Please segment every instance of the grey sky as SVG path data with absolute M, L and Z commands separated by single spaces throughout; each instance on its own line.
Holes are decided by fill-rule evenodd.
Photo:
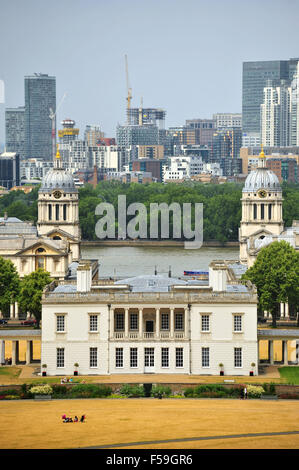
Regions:
M 125 123 L 126 89 L 124 54 L 128 55 L 130 81 L 133 92 L 132 106 L 138 106 L 142 95 L 144 106 L 165 108 L 167 112 L 166 126 L 182 125 L 188 118 L 210 118 L 214 112 L 241 112 L 242 61 L 287 59 L 299 56 L 299 0 L 293 0 L 158 0 L 0 0 L 0 79 L 5 81 L 6 103 L 0 105 L 0 141 L 5 141 L 4 108 L 24 105 L 24 76 L 36 72 L 46 73 L 56 76 L 57 90 L 57 105 L 65 92 L 67 96 L 58 113 L 58 122 L 65 118 L 74 118 L 82 134 L 86 124 L 100 124 L 107 136 L 114 136 L 117 122 Z

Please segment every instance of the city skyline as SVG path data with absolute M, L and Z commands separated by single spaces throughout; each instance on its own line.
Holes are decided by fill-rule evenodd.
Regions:
M 158 107 L 166 110 L 166 127 L 182 125 L 186 119 L 207 118 L 218 112 L 242 112 L 242 65 L 243 61 L 274 60 L 286 60 L 299 55 L 296 47 L 299 37 L 295 24 L 299 7 L 294 0 L 287 1 L 239 2 L 235 0 L 217 1 L 209 6 L 206 2 L 189 0 L 182 5 L 175 0 L 153 1 L 141 3 L 131 0 L 124 2 L 114 0 L 110 2 L 99 0 L 52 2 L 48 4 L 30 0 L 25 4 L 17 0 L 7 3 L 2 0 L 3 26 L 0 32 L 1 43 L 8 45 L 0 49 L 0 58 L 2 67 L 0 79 L 5 82 L 5 103 L 0 105 L 0 143 L 5 141 L 4 108 L 24 106 L 24 77 L 40 71 L 57 77 L 57 105 L 65 92 L 66 97 L 57 115 L 57 128 L 61 128 L 60 121 L 66 118 L 74 119 L 82 135 L 87 124 L 99 124 L 107 136 L 115 136 L 117 123 L 124 124 L 126 117 L 126 98 L 127 94 L 124 55 L 128 55 L 130 85 L 133 91 L 132 107 L 138 107 L 142 96 L 145 107 Z M 14 35 L 8 35 L 13 27 Z

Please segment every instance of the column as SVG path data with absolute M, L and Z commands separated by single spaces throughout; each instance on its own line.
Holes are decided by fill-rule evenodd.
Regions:
M 141 307 L 139 310 L 139 317 L 138 321 L 139 331 L 139 338 L 142 338 L 143 330 L 143 311 Z
M 5 340 L 1 340 L 1 346 L 0 361 L 1 365 L 4 365 L 5 363 Z
M 184 336 L 186 339 L 189 335 L 189 310 L 190 309 L 186 308 L 184 310 Z
M 16 365 L 16 357 L 17 353 L 16 349 L 17 349 L 16 345 L 17 341 L 12 341 L 12 364 L 11 364 L 12 366 Z
M 257 352 L 257 360 L 256 369 L 258 374 L 258 368 L 259 362 L 260 358 L 259 360 L 260 355 L 259 354 L 260 342 L 258 339 Z
M 156 308 L 156 338 L 159 339 L 160 335 L 160 309 L 158 308 Z
M 283 361 L 284 365 L 288 365 L 288 342 L 289 341 L 286 340 L 282 341 L 283 353 Z
M 19 320 L 19 309 L 18 302 L 15 302 L 15 318 Z
M 170 308 L 170 337 L 173 338 L 174 336 L 174 308 Z
M 285 318 L 289 320 L 289 305 L 287 302 L 285 305 Z
M 273 340 L 269 340 L 268 344 L 269 358 L 269 362 L 272 366 L 274 364 L 273 353 Z
M 14 319 L 14 304 L 10 304 L 10 319 Z
M 280 318 L 284 317 L 284 304 L 282 303 L 280 303 Z
M 129 325 L 129 309 L 127 308 L 125 308 L 125 335 L 126 339 L 128 337 Z
M 29 365 L 31 362 L 31 345 L 32 341 L 27 340 L 26 345 L 26 365 Z
M 110 338 L 113 338 L 114 336 L 114 308 L 110 308 Z

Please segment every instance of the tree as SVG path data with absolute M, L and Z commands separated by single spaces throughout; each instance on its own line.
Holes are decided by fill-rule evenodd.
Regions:
M 276 320 L 279 313 L 280 302 L 289 302 L 293 305 L 299 305 L 299 254 L 287 241 L 276 241 L 261 249 L 253 266 L 247 270 L 241 279 L 249 279 L 252 283 L 256 285 L 258 294 L 259 304 L 258 308 L 262 311 L 266 310 L 270 312 L 272 316 L 272 326 L 276 328 Z
M 20 279 L 16 269 L 12 261 L 4 259 L 3 257 L 0 257 L 0 308 L 3 313 L 9 313 L 10 308 L 10 304 L 16 301 L 19 293 L 20 287 Z
M 50 274 L 42 269 L 39 269 L 25 276 L 24 277 L 21 282 L 21 288 L 19 298 L 19 303 L 22 310 L 30 312 L 34 316 L 37 321 L 38 328 L 41 319 L 41 315 L 42 307 L 41 302 L 43 289 L 52 281 Z

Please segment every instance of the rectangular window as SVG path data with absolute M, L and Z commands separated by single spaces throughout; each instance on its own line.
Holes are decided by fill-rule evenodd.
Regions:
M 234 367 L 239 368 L 243 367 L 242 366 L 242 348 L 241 348 L 237 347 L 239 348 L 234 348 Z
M 176 367 L 183 367 L 183 348 L 176 348 Z
M 65 330 L 65 316 L 63 315 L 57 315 L 56 320 L 56 331 L 59 332 L 64 332 Z
M 116 330 L 119 331 L 123 331 L 124 329 L 124 314 L 122 313 L 116 313 Z
M 89 330 L 93 332 L 99 331 L 98 330 L 98 315 L 90 315 L 89 318 Z
M 179 313 L 175 314 L 175 330 L 181 330 L 182 332 L 183 328 L 183 315 L 182 313 Z
M 90 350 L 90 365 L 91 369 L 93 367 L 97 367 L 97 348 L 95 347 L 91 347 Z
M 115 366 L 116 368 L 120 368 L 123 367 L 123 348 L 116 348 L 115 361 Z
M 161 316 L 161 330 L 169 330 L 169 314 L 167 313 L 162 313 Z
M 138 330 L 138 314 L 136 313 L 131 313 L 130 316 L 130 330 Z
M 130 348 L 130 366 L 131 368 L 135 368 L 138 367 L 138 352 L 137 348 Z
M 209 357 L 209 347 L 202 347 L 202 367 L 208 367 L 210 366 Z
M 64 348 L 57 348 L 57 368 L 63 368 L 64 366 Z
M 242 330 L 242 316 L 240 315 L 234 315 L 234 332 L 241 332 Z
M 210 316 L 208 315 L 202 315 L 201 320 L 201 330 L 204 331 L 210 331 Z
M 161 366 L 167 368 L 169 367 L 169 348 L 161 348 Z

